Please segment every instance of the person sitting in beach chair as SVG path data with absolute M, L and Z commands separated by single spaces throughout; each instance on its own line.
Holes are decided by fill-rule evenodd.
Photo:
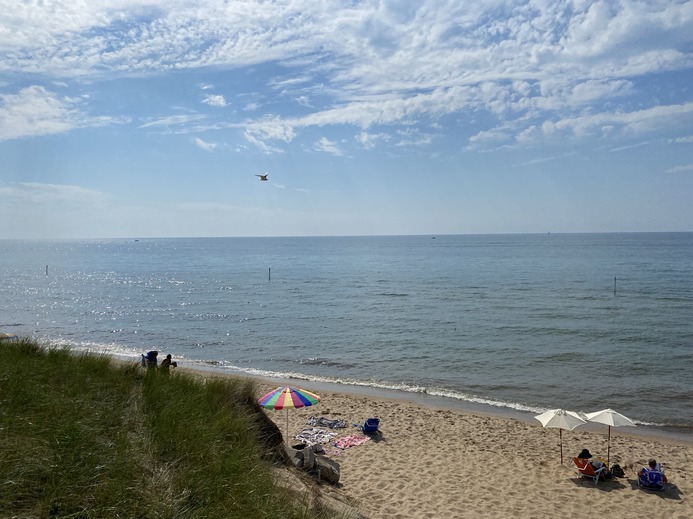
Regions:
M 603 461 L 599 459 L 595 459 L 589 451 L 588 449 L 582 449 L 582 451 L 578 454 L 577 458 L 589 460 L 589 463 L 594 467 L 595 471 L 600 469 L 603 467 L 609 469 L 605 465 Z
M 583 449 L 573 461 L 577 468 L 579 477 L 583 477 L 591 479 L 597 484 L 600 479 L 605 480 L 610 477 L 606 465 L 599 460 L 593 459 L 591 454 L 588 449 Z
M 665 486 L 668 481 L 659 463 L 654 459 L 650 459 L 647 467 L 642 467 L 638 472 L 638 483 L 641 488 L 647 488 L 657 490 L 665 490 L 666 486 Z

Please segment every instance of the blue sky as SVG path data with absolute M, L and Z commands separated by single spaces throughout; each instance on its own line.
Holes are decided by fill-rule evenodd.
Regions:
M 137 0 L 0 2 L 0 238 L 71 238 L 566 232 L 693 231 L 693 2 L 671 1 L 352 1 L 273 1 Z M 257 180 L 260 173 L 269 173 L 268 183 Z

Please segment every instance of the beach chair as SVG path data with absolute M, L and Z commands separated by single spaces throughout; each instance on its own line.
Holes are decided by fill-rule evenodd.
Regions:
M 378 432 L 379 423 L 379 419 L 377 418 L 368 418 L 362 426 L 362 432 L 367 433 L 374 433 Z
M 575 457 L 573 460 L 578 470 L 579 477 L 582 477 L 592 479 L 596 485 L 600 478 L 605 479 L 606 477 L 606 466 L 603 466 L 595 470 L 595 469 L 588 459 Z
M 643 468 L 642 474 L 638 479 L 638 483 L 640 488 L 662 491 L 666 489 L 663 472 L 660 470 L 656 470 L 645 468 Z

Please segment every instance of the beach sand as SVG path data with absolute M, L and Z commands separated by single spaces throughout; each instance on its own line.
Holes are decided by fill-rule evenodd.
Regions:
M 380 419 L 380 434 L 361 445 L 340 450 L 326 444 L 327 451 L 340 453 L 328 456 L 340 465 L 340 481 L 336 491 L 367 519 L 536 518 L 570 517 L 576 519 L 631 516 L 693 519 L 693 442 L 628 433 L 629 427 L 611 428 L 610 465 L 617 463 L 625 470 L 625 477 L 597 483 L 579 476 L 571 460 L 585 447 L 596 457 L 607 459 L 607 426 L 597 425 L 597 431 L 574 430 L 562 432 L 563 465 L 560 461 L 559 430 L 542 428 L 538 421 L 506 418 L 490 414 L 422 405 L 405 399 L 378 397 L 350 391 L 339 392 L 306 386 L 307 390 L 320 394 L 321 401 L 317 406 L 278 411 L 264 410 L 285 436 L 288 427 L 291 446 L 301 443 L 293 437 L 308 427 L 308 417 L 319 417 L 347 421 L 349 427 L 335 430 L 339 437 L 361 433 L 355 425 L 372 416 Z M 643 490 L 638 487 L 636 471 L 654 457 L 661 463 L 669 480 L 666 492 Z M 257 378 L 258 397 L 289 382 Z M 205 378 L 224 377 L 236 375 L 182 367 L 178 371 Z
M 411 402 L 321 391 L 321 403 L 313 407 L 289 410 L 289 433 L 292 438 L 307 426 L 305 421 L 312 416 L 343 420 L 351 424 L 345 429 L 337 429 L 339 436 L 360 432 L 353 424 L 375 416 L 380 417 L 382 438 L 343 450 L 340 455 L 329 456 L 340 464 L 341 475 L 339 492 L 355 504 L 362 514 L 371 519 L 394 519 L 490 517 L 557 517 L 590 518 L 597 516 L 623 517 L 632 515 L 681 519 L 693 517 L 693 443 L 627 435 L 624 428 L 612 428 L 610 462 L 622 465 L 626 477 L 596 484 L 589 480 L 579 478 L 571 459 L 583 448 L 588 448 L 594 456 L 607 457 L 607 426 L 602 432 L 563 431 L 563 466 L 560 462 L 559 431 L 518 420 L 422 406 Z M 652 456 L 662 463 L 669 481 L 668 489 L 663 493 L 638 489 L 636 472 Z M 286 411 L 268 410 L 267 414 L 285 435 Z M 260 388 L 263 393 L 278 387 L 265 382 Z

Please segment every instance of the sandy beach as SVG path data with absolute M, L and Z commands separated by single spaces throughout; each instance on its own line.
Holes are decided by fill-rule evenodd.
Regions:
M 633 515 L 681 519 L 693 517 L 692 480 L 693 445 L 683 441 L 665 440 L 627 435 L 622 428 L 612 430 L 610 462 L 622 465 L 626 476 L 596 485 L 590 480 L 579 478 L 571 459 L 583 448 L 588 448 L 594 456 L 607 457 L 607 427 L 603 433 L 576 430 L 563 432 L 564 464 L 560 463 L 559 432 L 519 420 L 425 407 L 410 402 L 320 391 L 321 403 L 316 406 L 289 410 L 289 430 L 292 437 L 307 427 L 307 419 L 312 416 L 345 421 L 351 424 L 345 429 L 336 429 L 340 436 L 357 433 L 352 424 L 373 416 L 380 417 L 382 438 L 349 448 L 332 457 L 341 467 L 340 492 L 355 503 L 363 515 L 371 519 L 463 518 L 468 517 L 561 517 L 590 518 L 603 515 L 619 517 Z M 669 481 L 666 492 L 645 491 L 638 487 L 635 473 L 652 456 L 662 463 Z M 266 411 L 283 433 L 286 429 L 286 411 Z M 261 390 L 267 391 L 277 387 L 263 383 Z

